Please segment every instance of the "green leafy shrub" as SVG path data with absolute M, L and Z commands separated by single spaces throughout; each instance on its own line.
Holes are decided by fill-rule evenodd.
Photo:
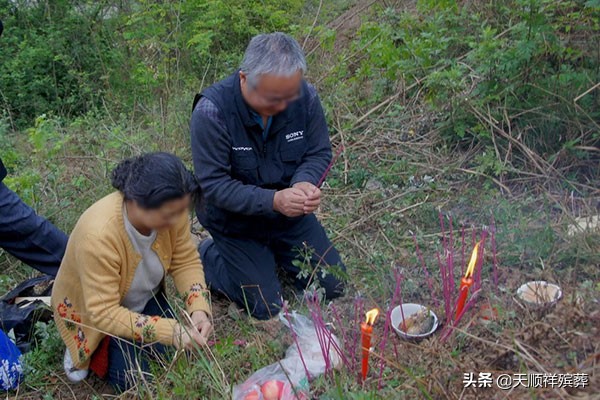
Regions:
M 596 83 L 600 74 L 600 61 L 594 52 L 600 40 L 597 34 L 600 25 L 599 8 L 596 2 L 535 0 L 513 0 L 506 2 L 469 2 L 462 5 L 455 1 L 417 1 L 418 13 L 390 8 L 378 10 L 363 23 L 352 50 L 363 55 L 353 66 L 342 65 L 336 68 L 344 72 L 360 105 L 371 107 L 398 92 L 406 91 L 404 98 L 421 99 L 431 113 L 437 113 L 436 124 L 444 138 L 451 143 L 469 144 L 474 140 L 489 148 L 488 153 L 496 154 L 498 163 L 483 157 L 486 172 L 496 175 L 506 172 L 505 159 L 523 167 L 534 157 L 568 167 L 574 159 L 590 159 L 594 153 L 579 151 L 582 147 L 599 145 L 597 122 L 600 118 L 600 98 L 597 91 L 578 97 Z M 331 80 L 340 80 L 337 73 Z
M 2 91 L 0 101 L 18 127 L 25 126 L 41 113 L 54 113 L 60 115 L 74 115 L 83 113 L 99 104 L 102 96 L 110 85 L 109 77 L 121 50 L 114 48 L 108 34 L 113 29 L 110 18 L 106 19 L 103 13 L 103 4 L 62 0 L 48 2 L 4 1 L 0 2 L 0 13 L 3 17 L 5 30 L 0 42 L 0 87 Z
M 165 111 L 173 94 L 193 85 L 198 90 L 198 83 L 204 79 L 205 85 L 232 72 L 238 65 L 244 49 L 251 37 L 261 32 L 288 31 L 294 26 L 292 18 L 301 12 L 305 2 L 298 0 L 237 2 L 229 0 L 158 2 L 146 0 L 120 3 L 64 0 L 37 2 L 0 0 L 0 10 L 6 29 L 0 41 L 0 85 L 2 89 L 0 101 L 14 123 L 13 128 L 24 128 L 42 113 L 71 117 L 100 108 L 118 112 L 143 104 L 159 104 Z

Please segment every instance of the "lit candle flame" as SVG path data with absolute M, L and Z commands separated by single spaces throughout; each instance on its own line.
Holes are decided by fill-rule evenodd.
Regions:
M 479 246 L 481 242 L 478 242 L 475 246 L 472 252 L 470 260 L 464 276 L 465 278 L 466 279 L 471 277 L 474 271 L 477 262 L 478 256 L 478 252 Z
M 373 325 L 379 313 L 379 309 L 375 308 L 366 313 L 366 323 L 369 325 Z

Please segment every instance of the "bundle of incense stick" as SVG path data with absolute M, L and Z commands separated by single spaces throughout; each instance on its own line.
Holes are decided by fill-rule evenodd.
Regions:
M 339 156 L 344 149 L 344 145 L 340 145 L 335 155 L 332 159 L 328 166 L 321 177 L 316 185 L 316 187 L 320 187 L 324 182 L 328 174 Z
M 309 293 L 305 293 L 305 300 L 312 320 L 314 324 L 316 336 L 325 362 L 325 374 L 331 372 L 335 366 L 335 362 L 334 357 L 347 366 L 348 362 L 347 358 L 342 348 L 332 333 L 328 328 L 327 324 L 324 319 L 320 301 L 320 296 L 315 292 L 311 292 Z
M 396 304 L 403 304 L 401 288 L 404 277 L 400 267 L 396 266 L 393 273 L 395 284 L 394 290 L 392 296 L 391 302 L 388 306 L 385 316 L 386 320 L 385 319 L 384 331 L 379 350 L 381 355 L 386 354 L 386 349 L 388 340 L 391 330 L 391 313 Z M 381 356 L 380 362 L 380 366 L 378 378 L 378 390 L 381 390 L 383 383 L 383 373 L 386 366 L 386 359 Z M 394 346 L 394 353 L 398 360 L 398 354 L 395 342 L 392 342 Z M 405 320 L 403 309 L 401 307 L 402 319 L 404 322 Z
M 311 376 L 304 359 L 298 339 L 298 338 L 293 328 L 290 328 L 291 333 L 304 369 L 308 380 L 311 380 Z M 292 324 L 287 304 L 282 297 L 282 303 L 283 305 L 282 310 L 287 321 L 290 327 L 292 327 Z
M 353 302 L 353 308 L 349 310 L 349 313 L 345 314 L 340 313 L 335 304 L 331 303 L 327 306 L 332 312 L 337 331 L 341 331 L 343 346 L 339 346 L 342 351 L 340 355 L 341 360 L 345 367 L 351 371 L 356 373 L 356 376 L 360 378 L 359 370 L 360 366 L 359 352 L 360 344 L 360 329 L 357 329 L 360 325 L 362 321 L 362 315 L 364 315 L 364 299 L 358 295 Z
M 439 218 L 441 230 L 441 238 L 442 250 L 435 252 L 439 268 L 441 292 L 446 321 L 444 325 L 442 336 L 443 341 L 449 337 L 462 317 L 474 304 L 481 291 L 483 265 L 487 239 L 491 237 L 492 265 L 491 277 L 492 287 L 498 290 L 498 261 L 497 256 L 496 227 L 494 218 L 491 214 L 491 225 L 488 227 L 484 225 L 481 230 L 480 237 L 476 238 L 478 230 L 473 227 L 471 235 L 471 245 L 469 243 L 466 226 L 462 226 L 460 232 L 460 239 L 455 237 L 453 217 L 448 215 L 448 226 L 445 222 L 445 217 L 440 211 Z M 462 311 L 456 317 L 457 301 L 457 288 L 455 280 L 455 274 L 458 269 L 457 264 L 460 257 L 460 276 L 464 275 L 466 266 L 466 250 L 471 246 L 475 246 L 476 242 L 480 242 L 479 255 L 473 276 L 473 283 L 470 299 L 465 303 Z M 421 264 L 426 282 L 429 287 L 432 302 L 436 307 L 440 302 L 439 289 L 433 285 L 433 280 L 419 246 L 416 235 L 412 234 L 416 252 L 416 258 Z M 460 246 L 460 251 L 454 247 L 458 242 Z

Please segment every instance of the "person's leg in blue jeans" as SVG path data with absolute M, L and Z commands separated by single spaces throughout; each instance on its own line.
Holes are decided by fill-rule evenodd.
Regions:
M 141 370 L 144 374 L 149 372 L 149 361 L 166 354 L 169 350 L 168 347 L 161 344 L 148 345 L 142 346 L 138 343 L 132 343 L 132 341 L 111 337 L 109 342 L 108 359 L 109 364 L 107 380 L 117 391 L 122 392 L 127 390 L 134 386 L 139 380 Z M 174 318 L 173 313 L 163 292 L 159 292 L 155 297 L 148 302 L 142 314 L 150 316 L 158 316 L 170 318 Z M 151 381 L 152 377 L 148 376 L 143 379 Z
M 227 236 L 211 230 L 212 238 L 201 242 L 199 249 L 207 283 L 213 291 L 220 292 L 224 294 L 257 319 L 268 319 L 276 316 L 281 308 L 281 284 L 277 275 L 277 266 L 281 267 L 295 279 L 296 288 L 303 289 L 309 283 L 307 279 L 296 278 L 301 269 L 294 265 L 293 261 L 300 258 L 304 243 L 310 248 L 312 268 L 318 268 L 313 277 L 325 291 L 325 296 L 330 299 L 343 295 L 344 284 L 335 270 L 345 272 L 345 267 L 337 251 L 328 238 L 325 231 L 315 216 L 311 214 L 300 218 L 280 224 L 266 235 L 262 232 L 255 237 Z M 264 240 L 255 238 L 265 236 Z
M 212 239 L 207 239 L 200 244 L 199 250 L 203 264 L 206 281 L 212 291 L 222 293 L 244 310 L 249 312 L 255 319 L 266 320 L 277 316 L 282 306 L 281 297 L 281 286 L 276 271 L 276 265 L 273 253 L 270 249 L 266 240 L 258 240 L 254 238 L 235 236 L 227 236 L 211 230 Z
M 34 210 L 22 201 L 17 194 L 6 187 L 4 183 L 0 182 L 0 247 L 15 257 L 41 272 L 54 277 L 57 273 L 64 254 L 68 238 L 64 233 L 47 220 L 37 215 Z

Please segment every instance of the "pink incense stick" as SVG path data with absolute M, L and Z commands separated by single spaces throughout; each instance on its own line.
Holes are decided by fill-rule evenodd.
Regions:
M 449 217 L 449 243 L 447 252 L 446 256 L 447 258 L 447 263 L 449 275 L 450 289 L 453 293 L 455 291 L 454 268 L 454 239 L 453 220 L 451 214 Z
M 420 261 L 422 268 L 424 272 L 426 281 L 430 291 L 430 295 L 436 306 L 439 305 L 439 301 L 435 294 L 433 286 L 432 279 L 429 273 L 424 259 L 419 247 L 417 239 L 414 233 L 412 235 L 418 260 Z
M 307 379 L 311 380 L 311 377 L 305 362 L 297 336 L 292 324 L 288 308 L 287 309 L 287 305 L 282 298 L 283 306 L 283 311 L 289 326 L 293 339 L 295 343 L 303 366 L 306 374 Z
M 331 169 L 339 156 L 344 149 L 344 145 L 340 145 L 335 155 L 324 172 L 316 185 L 317 189 L 318 188 L 322 185 Z
M 465 239 L 465 226 L 463 225 L 461 229 L 461 246 L 462 244 L 461 251 L 462 254 L 461 259 L 461 276 L 464 275 L 465 263 L 465 250 L 466 246 Z
M 493 287 L 496 291 L 498 287 L 498 262 L 497 258 L 496 235 L 496 230 L 495 219 L 492 213 L 491 220 L 491 228 L 490 226 L 491 234 L 491 241 L 493 260 L 492 266 L 493 268 L 493 283 L 494 283 Z

